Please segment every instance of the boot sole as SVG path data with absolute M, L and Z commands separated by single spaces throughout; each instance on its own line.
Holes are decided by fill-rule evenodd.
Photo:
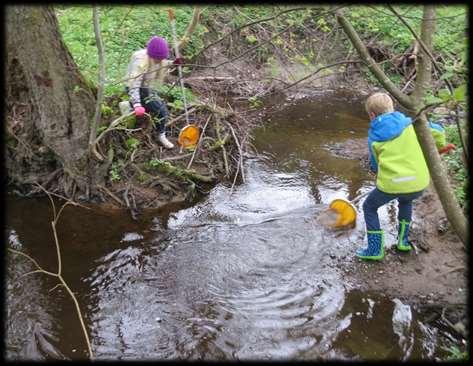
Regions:
M 396 246 L 396 249 L 403 252 L 408 252 L 412 250 L 412 247 L 407 247 L 409 248 Z
M 384 257 L 383 255 L 382 257 L 376 256 L 377 257 L 371 256 L 364 256 L 356 255 L 358 258 L 366 260 L 374 260 L 379 261 L 383 259 Z

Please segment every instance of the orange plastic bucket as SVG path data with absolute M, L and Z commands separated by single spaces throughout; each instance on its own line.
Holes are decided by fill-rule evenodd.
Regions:
M 191 124 L 186 126 L 180 131 L 178 138 L 178 142 L 183 148 L 187 148 L 195 146 L 199 140 L 200 132 L 199 128 L 195 125 Z
M 336 212 L 338 216 L 336 221 L 333 225 L 333 227 L 338 228 L 350 226 L 354 226 L 356 223 L 356 217 L 357 215 L 356 210 L 352 204 L 348 201 L 343 199 L 334 199 L 330 204 L 329 208 Z

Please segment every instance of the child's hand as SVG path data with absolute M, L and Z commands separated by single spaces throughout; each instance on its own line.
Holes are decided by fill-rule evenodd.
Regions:
M 456 146 L 454 144 L 450 143 L 443 147 L 444 148 L 439 149 L 439 153 L 442 154 L 447 153 L 451 150 L 457 149 L 456 148 Z
M 184 62 L 183 58 L 177 58 L 173 61 L 173 65 L 177 65 L 176 66 L 184 64 Z

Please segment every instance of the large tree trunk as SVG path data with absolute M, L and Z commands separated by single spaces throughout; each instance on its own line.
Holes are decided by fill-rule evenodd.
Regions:
M 468 240 L 468 231 L 467 220 L 456 199 L 444 168 L 428 125 L 426 118 L 423 113 L 416 120 L 414 127 L 431 175 L 433 183 L 447 217 L 456 232 L 465 245 Z M 343 15 L 341 11 L 336 11 L 337 20 L 352 43 L 377 79 L 397 100 L 402 106 L 408 110 L 410 115 L 414 117 L 424 108 L 423 98 L 431 80 L 431 62 L 426 52 L 422 49 L 419 54 L 419 59 L 416 63 L 417 73 L 416 86 L 412 96 L 408 96 L 400 91 L 385 74 L 370 56 L 365 46 L 352 26 Z M 421 32 L 421 38 L 428 49 L 432 49 L 432 37 L 435 27 L 435 9 L 431 6 L 425 6 Z
M 57 20 L 52 6 L 18 6 L 6 6 L 6 36 L 8 53 L 6 66 L 7 84 L 7 106 L 12 107 L 16 101 L 28 106 L 29 112 L 23 116 L 22 125 L 31 133 L 24 135 L 31 139 L 31 135 L 35 135 L 35 146 L 42 146 L 43 150 L 49 150 L 62 167 L 69 181 L 83 192 L 87 192 L 93 176 L 93 164 L 89 160 L 88 142 L 95 104 L 94 94 L 81 75 L 60 34 Z M 7 166 L 14 170 L 16 164 L 11 162 Z M 35 174 L 30 174 L 29 183 L 34 180 Z M 33 156 L 38 153 L 33 148 Z M 13 112 L 7 109 L 7 113 Z

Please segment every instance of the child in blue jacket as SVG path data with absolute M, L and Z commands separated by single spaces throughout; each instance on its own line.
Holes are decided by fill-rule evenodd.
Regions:
M 412 249 L 408 239 L 409 230 L 412 216 L 412 201 L 421 196 L 425 188 L 429 185 L 430 177 L 427 165 L 412 124 L 411 118 L 407 117 L 402 113 L 394 110 L 393 101 L 387 93 L 375 93 L 367 99 L 365 107 L 371 121 L 368 133 L 368 141 L 370 161 L 370 169 L 376 173 L 376 186 L 368 195 L 363 205 L 364 216 L 366 225 L 368 246 L 367 248 L 357 250 L 356 255 L 362 259 L 381 260 L 384 256 L 384 235 L 381 229 L 377 212 L 378 208 L 395 199 L 398 199 L 398 238 L 397 249 L 401 251 L 408 251 Z M 438 150 L 445 152 L 446 142 L 444 129 L 438 124 L 429 122 Z

